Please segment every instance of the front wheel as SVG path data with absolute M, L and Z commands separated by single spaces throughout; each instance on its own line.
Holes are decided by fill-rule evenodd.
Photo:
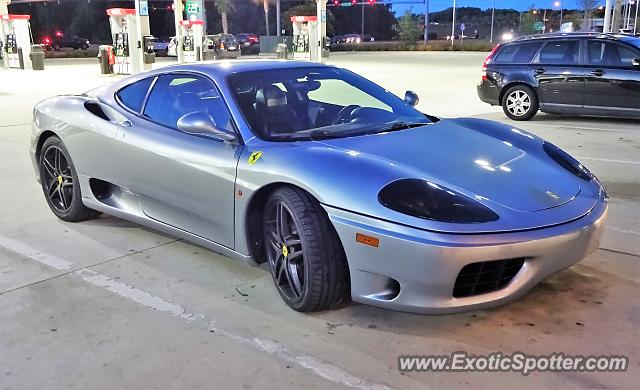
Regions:
M 539 106 L 538 98 L 536 92 L 531 88 L 525 85 L 517 85 L 508 89 L 504 96 L 502 104 L 504 113 L 512 120 L 523 121 L 530 120 L 537 113 Z
M 346 257 L 338 236 L 319 203 L 305 192 L 294 187 L 283 187 L 274 192 L 267 202 L 263 219 L 265 249 L 271 273 L 277 289 L 283 300 L 293 309 L 302 312 L 316 311 L 331 308 L 348 298 L 350 288 L 349 273 Z
M 44 195 L 51 210 L 57 217 L 65 221 L 72 222 L 76 222 L 91 219 L 97 217 L 100 213 L 86 207 L 82 202 L 80 188 L 76 171 L 68 152 L 61 140 L 54 136 L 47 139 L 42 146 L 39 158 L 39 163 L 40 179 Z

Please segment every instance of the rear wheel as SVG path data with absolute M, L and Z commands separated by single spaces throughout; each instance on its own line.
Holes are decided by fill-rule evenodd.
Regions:
M 305 312 L 327 309 L 335 306 L 342 301 L 348 298 L 349 288 L 349 272 L 345 254 L 337 234 L 330 223 L 324 211 L 317 201 L 300 189 L 289 187 L 283 187 L 274 192 L 267 202 L 263 219 L 265 249 L 271 273 L 278 292 L 286 303 L 295 310 Z
M 512 120 L 525 121 L 531 119 L 537 113 L 539 106 L 537 95 L 533 89 L 525 85 L 517 85 L 508 89 L 504 96 L 502 104 L 504 113 Z
M 51 210 L 57 217 L 65 221 L 72 222 L 76 222 L 91 219 L 97 217 L 100 213 L 85 207 L 82 202 L 80 188 L 76 171 L 74 166 L 64 145 L 60 139 L 54 136 L 47 139 L 42 146 L 39 158 L 39 163 L 40 179 L 44 195 Z

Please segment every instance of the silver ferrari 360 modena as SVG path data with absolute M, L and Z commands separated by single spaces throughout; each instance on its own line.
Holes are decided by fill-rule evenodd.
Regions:
M 578 262 L 599 246 L 609 200 L 605 189 L 591 172 L 560 148 L 516 127 L 479 119 L 443 119 L 416 111 L 417 95 L 409 91 L 403 99 L 355 73 L 337 67 L 293 61 L 244 61 L 167 67 L 131 77 L 81 95 L 53 97 L 35 106 L 31 151 L 36 174 L 52 212 L 63 221 L 84 221 L 105 212 L 186 239 L 228 256 L 268 264 L 277 290 L 285 302 L 296 311 L 312 311 L 330 308 L 349 300 L 391 309 L 425 313 L 445 313 L 492 306 L 517 299 L 542 280 Z

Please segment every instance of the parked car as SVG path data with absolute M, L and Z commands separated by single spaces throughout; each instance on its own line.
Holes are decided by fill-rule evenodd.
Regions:
M 428 313 L 445 313 L 490 307 L 518 299 L 544 279 L 580 261 L 599 246 L 608 209 L 608 194 L 597 178 L 566 152 L 531 133 L 500 123 L 474 118 L 443 119 L 417 111 L 418 95 L 408 90 L 403 99 L 357 74 L 337 67 L 300 61 L 250 60 L 224 64 L 175 66 L 138 74 L 80 95 L 56 96 L 34 106 L 30 151 L 37 179 L 52 213 L 68 223 L 96 218 L 103 211 L 197 243 L 234 258 L 268 264 L 275 290 L 292 309 L 306 312 L 334 307 L 349 299 L 389 309 Z
M 51 36 L 46 36 L 42 38 L 41 42 L 47 50 L 60 50 L 61 48 L 84 49 L 84 50 L 88 49 L 90 45 L 90 41 L 88 39 L 79 37 L 76 35 L 64 34 L 61 32 L 57 32 Z
M 241 55 L 240 46 L 234 35 L 228 34 L 218 34 L 216 35 L 207 35 L 204 39 L 204 46 L 205 50 L 214 51 L 216 59 L 225 58 L 237 58 Z
M 253 33 L 240 33 L 234 35 L 237 41 L 240 46 L 240 49 L 243 54 L 259 54 L 260 50 L 260 39 L 258 35 Z
M 347 34 L 339 37 L 337 40 L 338 43 L 348 44 L 368 42 L 373 42 L 374 40 L 373 36 L 369 34 Z
M 570 34 L 554 34 L 524 37 L 496 47 L 485 60 L 482 70 L 482 79 L 477 88 L 480 99 L 492 105 L 502 105 L 505 115 L 514 120 L 529 120 L 538 112 L 601 116 L 630 117 L 640 117 L 640 38 L 630 36 L 592 33 L 574 33 Z
M 167 55 L 169 42 L 168 42 L 164 40 L 158 40 L 154 42 L 154 51 L 159 54 L 162 54 Z

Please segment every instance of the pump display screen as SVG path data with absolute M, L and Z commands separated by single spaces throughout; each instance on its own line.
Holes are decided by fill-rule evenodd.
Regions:
M 186 36 L 184 37 L 183 50 L 186 51 L 192 51 L 194 50 L 194 46 L 193 37 L 191 36 Z
M 118 57 L 125 57 L 129 55 L 128 38 L 128 33 L 116 33 L 114 42 L 115 50 L 115 55 Z
M 6 52 L 9 53 L 13 53 L 11 54 L 17 53 L 17 44 L 15 35 L 9 33 L 6 37 Z

